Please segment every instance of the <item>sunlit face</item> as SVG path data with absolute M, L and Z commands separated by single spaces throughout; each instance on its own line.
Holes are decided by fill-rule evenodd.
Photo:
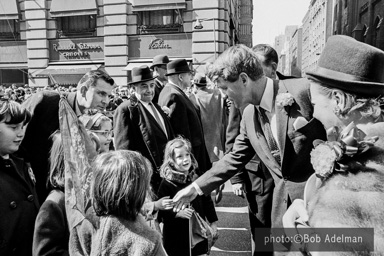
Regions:
M 184 73 L 180 74 L 181 80 L 181 82 L 183 86 L 183 88 L 187 88 L 191 86 L 192 74 L 188 72 L 189 73 Z
M 100 129 L 98 130 L 90 130 L 93 132 L 98 136 L 100 143 L 100 153 L 107 152 L 109 151 L 110 144 L 112 140 L 113 131 L 112 122 L 109 120 L 103 120 L 100 124 Z
M 217 85 L 221 92 L 227 96 L 229 100 L 231 100 L 237 108 L 242 108 L 246 103 L 244 95 L 245 91 L 245 87 L 241 84 L 240 79 L 240 77 L 237 81 L 233 82 L 230 82 L 220 77 L 220 78 L 217 79 Z
M 151 102 L 154 96 L 155 92 L 155 84 L 154 80 L 150 80 L 145 82 L 134 84 L 134 91 L 137 98 L 142 101 L 147 103 Z
M 86 93 L 82 95 L 83 100 L 79 102 L 84 108 L 89 109 L 97 109 L 103 111 L 107 106 L 109 102 L 109 96 L 112 95 L 113 86 L 108 83 L 102 79 L 98 79 L 96 83 L 96 86 L 91 86 L 84 92 Z
M 336 126 L 342 127 L 343 125 L 342 121 L 335 115 L 334 110 L 337 105 L 336 99 L 332 99 L 322 93 L 320 85 L 318 83 L 311 81 L 310 91 L 311 95 L 311 100 L 314 110 L 313 117 L 319 120 L 323 125 L 327 129 L 331 127 Z
M 25 127 L 23 123 L 15 124 L 6 124 L 3 120 L 0 124 L 0 156 L 4 157 L 17 151 L 24 137 L 25 133 Z
M 179 168 L 179 170 L 184 172 L 187 173 L 188 173 L 190 168 L 192 164 L 191 156 L 189 152 L 185 146 L 179 148 L 175 148 L 174 153 L 174 158 L 175 162 Z

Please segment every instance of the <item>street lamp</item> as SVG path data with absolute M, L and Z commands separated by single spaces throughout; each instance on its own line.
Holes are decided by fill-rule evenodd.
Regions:
M 204 21 L 208 21 L 212 20 L 213 21 L 213 25 L 214 41 L 214 61 L 216 58 L 217 53 L 216 46 L 216 33 L 215 22 L 215 18 L 204 18 L 202 19 L 196 19 L 196 22 L 194 28 L 197 29 L 203 29 L 203 27 L 202 22 Z

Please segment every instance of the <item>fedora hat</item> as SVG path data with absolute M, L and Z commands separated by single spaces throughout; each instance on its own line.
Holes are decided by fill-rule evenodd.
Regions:
M 127 83 L 130 85 L 134 84 L 151 80 L 155 79 L 157 77 L 153 77 L 153 73 L 147 65 L 143 65 L 139 67 L 134 67 L 131 72 L 131 82 Z
M 207 86 L 207 80 L 205 75 L 201 73 L 197 73 L 194 78 L 194 84 L 200 87 L 205 86 Z
M 376 97 L 380 95 L 384 96 L 384 51 L 364 43 L 358 41 L 350 37 L 341 35 L 336 35 L 329 38 L 319 59 L 317 69 L 306 73 L 309 78 L 322 83 L 330 87 L 340 89 L 352 93 L 368 97 L 372 96 Z
M 150 69 L 153 69 L 153 67 L 161 65 L 165 65 L 169 63 L 170 62 L 168 56 L 166 55 L 158 55 L 153 58 L 152 65 L 151 64 Z
M 191 72 L 191 71 L 186 60 L 184 59 L 177 59 L 172 61 L 167 64 L 167 72 L 166 76 L 172 75 L 174 74 L 187 73 Z

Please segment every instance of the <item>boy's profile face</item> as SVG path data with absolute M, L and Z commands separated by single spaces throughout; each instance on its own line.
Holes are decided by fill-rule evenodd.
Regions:
M 5 123 L 6 119 L 0 122 L 0 156 L 5 156 L 13 153 L 17 151 L 24 137 L 25 133 L 25 126 L 23 122 L 22 122 L 18 124 L 9 124 Z

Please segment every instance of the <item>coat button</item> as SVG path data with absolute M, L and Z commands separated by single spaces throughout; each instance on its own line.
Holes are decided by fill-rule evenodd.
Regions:
M 34 196 L 33 195 L 29 195 L 27 198 L 28 201 L 32 202 L 34 200 Z
M 13 200 L 10 204 L 10 208 L 13 209 L 15 209 L 17 207 L 17 203 L 14 201 Z

